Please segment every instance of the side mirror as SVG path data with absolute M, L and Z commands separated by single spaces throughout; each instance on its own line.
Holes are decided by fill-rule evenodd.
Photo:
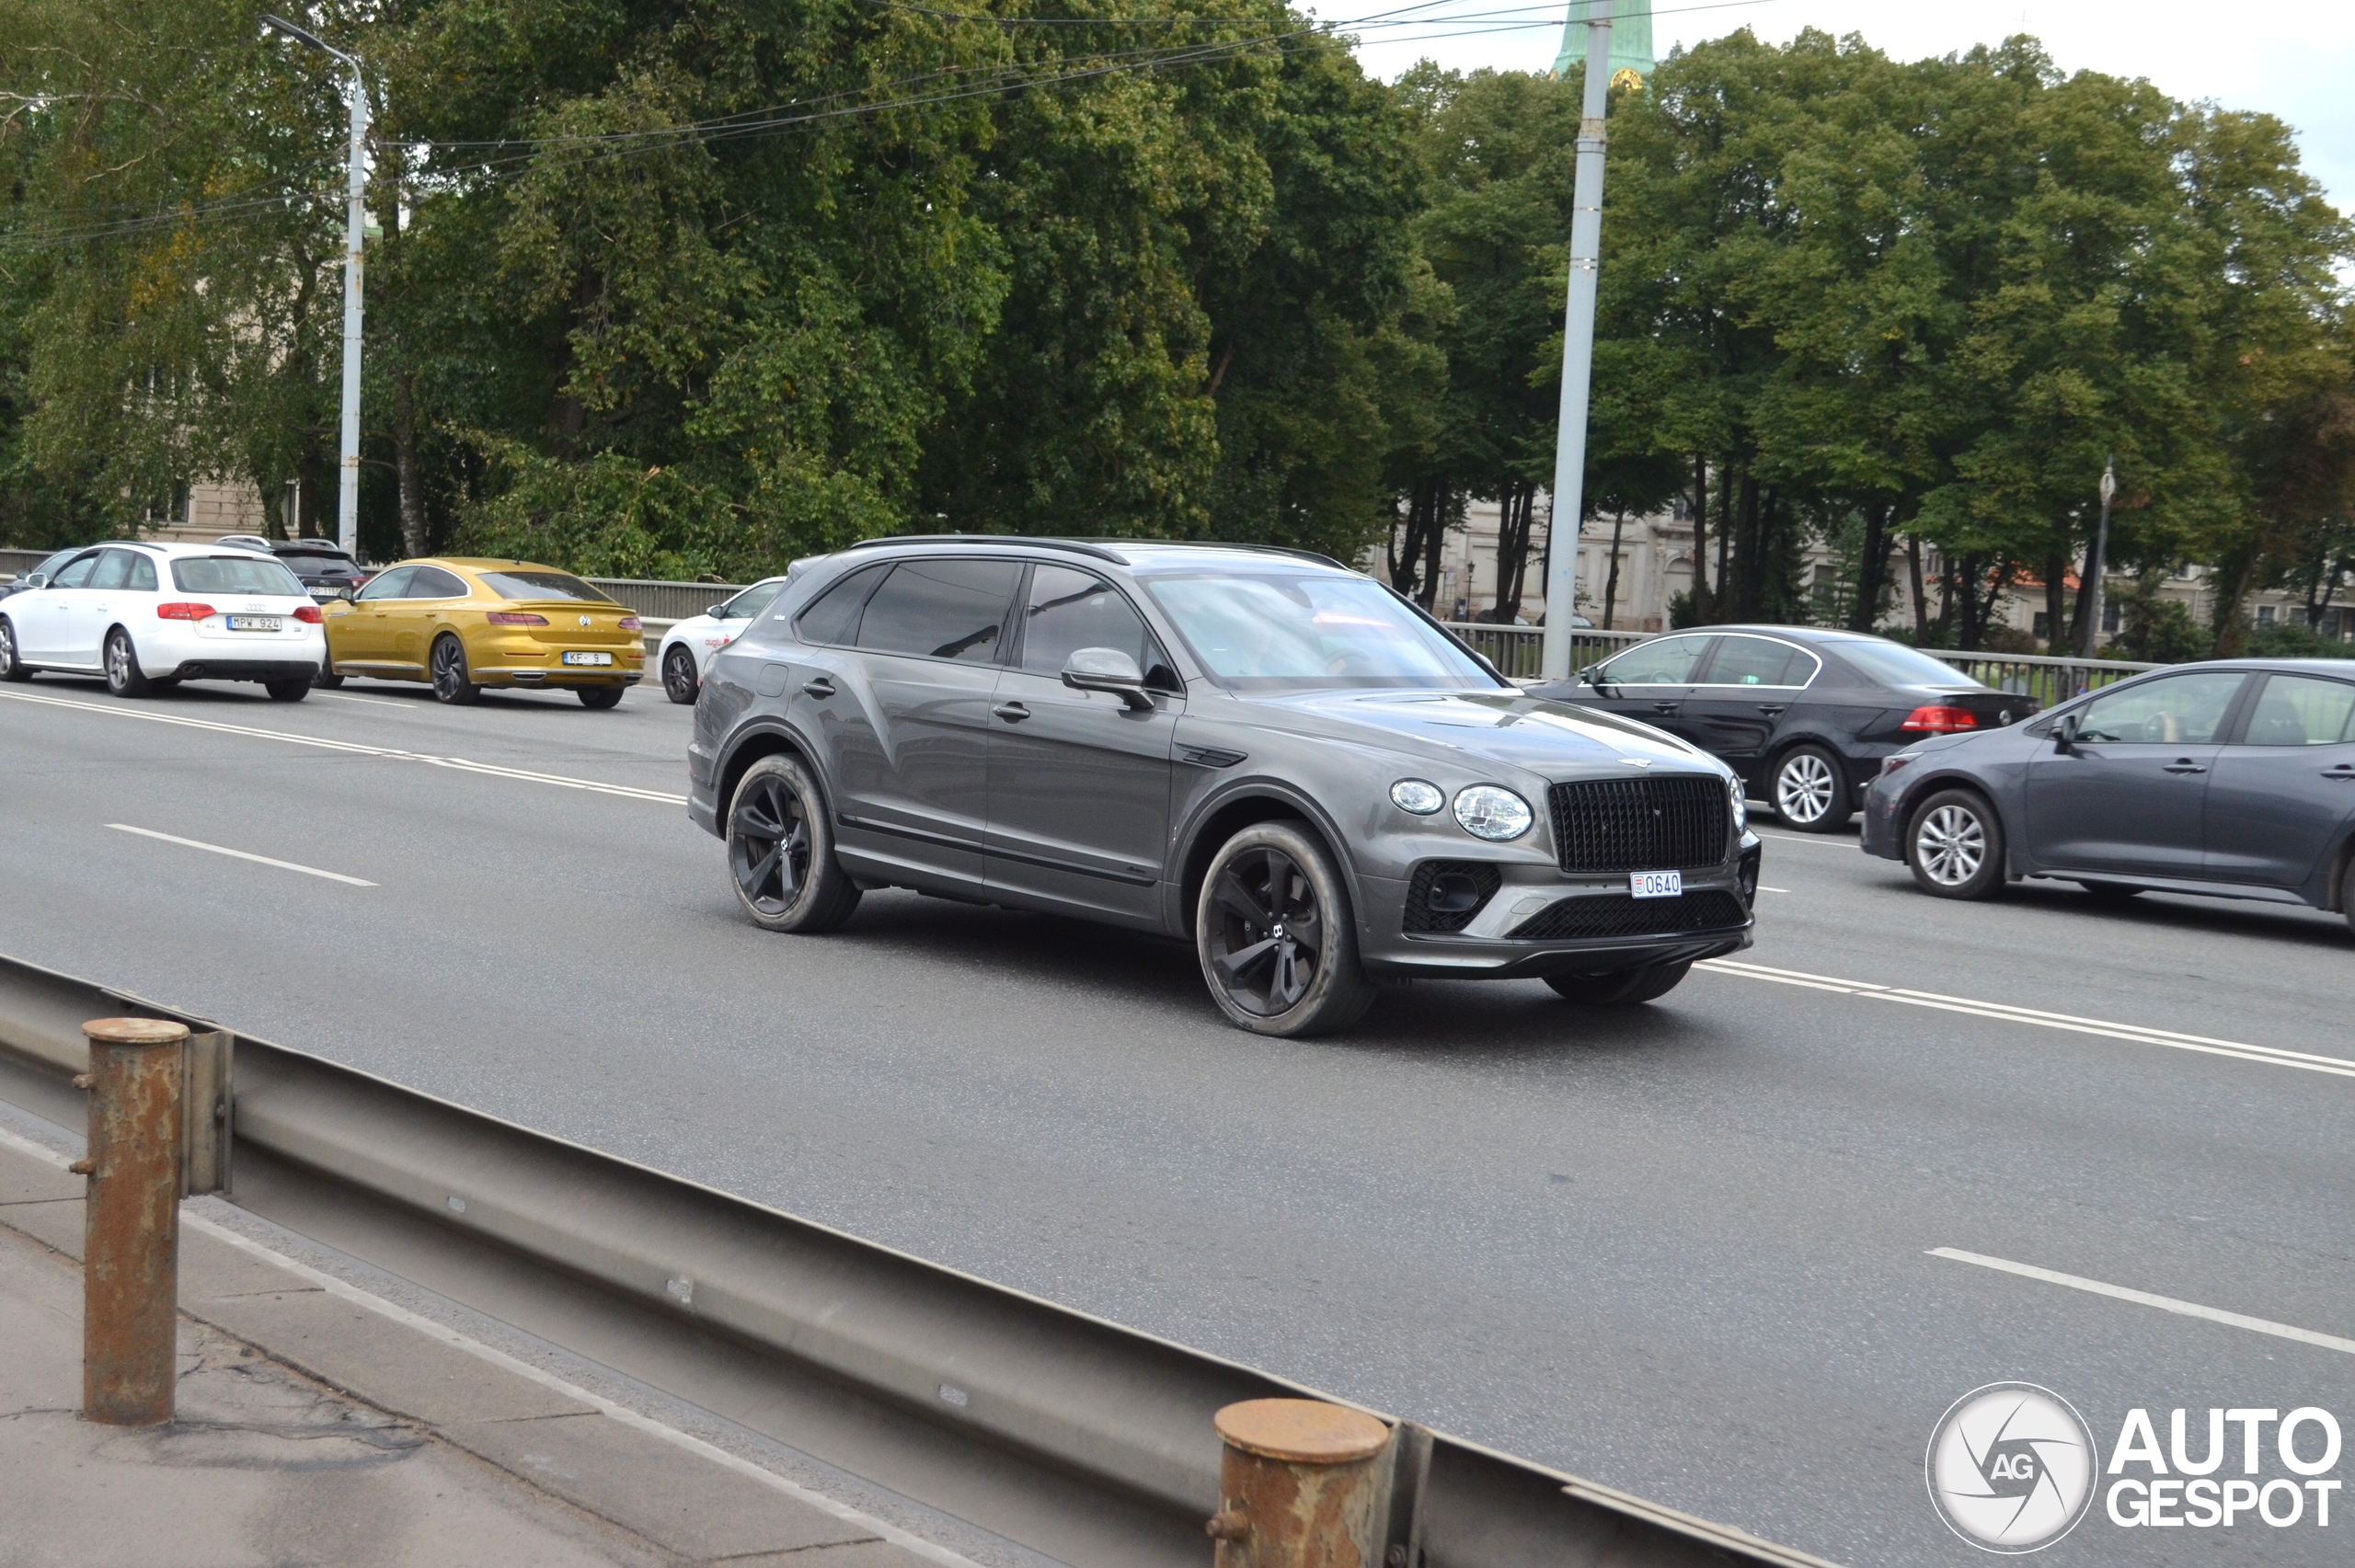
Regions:
M 1061 674 L 1063 685 L 1075 690 L 1109 692 L 1120 697 L 1130 711 L 1149 711 L 1155 706 L 1144 684 L 1144 678 L 1134 658 L 1123 651 L 1102 647 L 1083 647 L 1071 653 Z
M 708 605 L 703 613 L 708 617 L 716 619 L 725 619 L 728 607 L 728 601 Z
M 46 587 L 49 580 L 48 574 L 35 571 L 25 574 L 20 580 L 27 589 L 39 589 Z
M 2067 755 L 2073 751 L 2076 744 L 2079 731 L 2079 715 L 2072 714 L 2063 716 L 2057 724 L 2053 731 L 2054 748 L 2056 754 Z

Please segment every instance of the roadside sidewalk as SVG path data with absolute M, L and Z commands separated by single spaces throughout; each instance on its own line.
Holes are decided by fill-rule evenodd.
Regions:
M 181 1231 L 178 1420 L 156 1429 L 111 1428 L 81 1422 L 83 1181 L 17 1139 L 0 1140 L 0 1564 L 7 1568 L 332 1564 L 337 1568 L 664 1568 L 724 1562 L 730 1568 L 936 1568 L 966 1561 L 829 1503 L 753 1466 L 431 1325 L 185 1214 Z

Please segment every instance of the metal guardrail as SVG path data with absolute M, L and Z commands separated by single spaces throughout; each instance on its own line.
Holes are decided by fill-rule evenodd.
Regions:
M 672 621 L 693 617 L 741 592 L 745 585 L 708 583 L 658 579 L 621 579 L 590 578 L 583 580 L 645 617 L 659 617 Z
M 236 1174 L 226 1200 L 301 1230 L 327 1191 L 350 1191 L 395 1213 L 406 1246 L 470 1250 L 458 1273 L 489 1300 L 505 1299 L 497 1268 L 556 1270 L 573 1294 L 602 1290 L 662 1327 L 715 1337 L 728 1351 L 738 1379 L 783 1363 L 822 1379 L 833 1402 L 862 1397 L 890 1410 L 891 1441 L 924 1450 L 933 1470 L 1011 1453 L 1051 1478 L 1013 1518 L 986 1485 L 943 1483 L 948 1509 L 1084 1568 L 1207 1562 L 1203 1521 L 1221 1505 L 1215 1411 L 1244 1398 L 1323 1396 L 1264 1373 L 866 1242 L 854 1236 L 449 1103 L 327 1059 L 238 1034 L 230 1097 Z M 1404 1422 L 1396 1423 L 1387 1561 L 1415 1568 L 1691 1568 L 1742 1562 L 1823 1568 L 1819 1559 Z M 0 957 L 0 1092 L 51 1119 L 79 1120 L 69 1075 L 87 1070 L 82 1020 L 128 1012 L 217 1030 L 208 1020 L 17 960 Z
M 37 566 L 52 552 L 6 548 L 0 550 L 0 578 L 10 578 Z

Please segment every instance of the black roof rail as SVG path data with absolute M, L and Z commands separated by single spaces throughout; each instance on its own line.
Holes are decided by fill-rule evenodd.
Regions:
M 1130 544 L 1143 547 L 1193 548 L 1216 549 L 1278 555 L 1305 560 L 1355 573 L 1357 569 L 1329 555 L 1299 548 L 1263 544 L 1196 539 L 1165 539 L 1157 538 L 1115 539 L 1107 536 L 1105 543 Z
M 995 534 L 950 533 L 941 534 L 880 536 L 855 542 L 845 550 L 907 544 L 948 544 L 1031 546 L 1068 551 L 1126 566 L 1126 559 L 1109 549 L 1083 541 L 1057 537 Z

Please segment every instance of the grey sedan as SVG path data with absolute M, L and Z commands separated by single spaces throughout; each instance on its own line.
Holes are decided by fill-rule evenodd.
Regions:
M 1947 898 L 1983 898 L 2023 876 L 2074 880 L 2101 898 L 2127 898 L 2147 889 L 2298 904 L 2355 915 L 2355 664 L 2327 660 L 2244 660 L 2160 670 L 2092 692 L 2015 728 L 1925 740 L 1890 758 L 1867 795 L 1863 846 L 1868 853 L 1906 861 L 1923 889 Z
M 821 561 L 797 579 L 706 670 L 690 750 L 690 815 L 727 843 L 730 884 L 747 917 L 772 931 L 814 933 L 841 925 L 867 889 L 887 887 L 1105 921 L 1191 942 L 1212 998 L 1233 1024 L 1265 1035 L 1295 1036 L 1343 1027 L 1362 1013 L 1385 977 L 1539 978 L 1578 1001 L 1633 1003 L 1665 994 L 1696 960 L 1747 946 L 1760 853 L 1731 772 L 1699 750 L 1646 726 L 1526 696 L 1407 601 L 1361 574 L 1294 552 L 1177 544 L 959 538 L 877 541 Z

